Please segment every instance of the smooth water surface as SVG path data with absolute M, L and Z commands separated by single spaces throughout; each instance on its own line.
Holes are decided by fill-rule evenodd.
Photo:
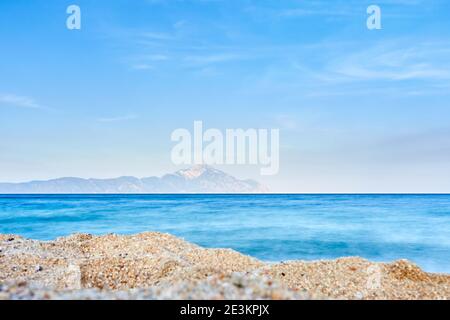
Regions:
M 128 234 L 150 231 L 167 232 L 206 247 L 222 247 L 231 248 L 267 261 L 328 259 L 346 256 L 358 256 L 377 261 L 390 261 L 403 258 L 413 261 L 428 271 L 450 273 L 450 195 L 20 195 L 16 196 L 0 195 L 0 233 L 12 233 L 35 239 L 47 240 L 75 233 L 105 234 L 109 233 Z

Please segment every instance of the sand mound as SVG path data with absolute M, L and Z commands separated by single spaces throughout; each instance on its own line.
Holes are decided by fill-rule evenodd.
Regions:
M 99 237 L 83 234 L 78 234 L 48 242 L 41 242 L 10 235 L 0 235 L 0 298 L 9 299 L 217 299 L 297 299 L 320 298 L 365 299 L 450 299 L 450 275 L 427 274 L 410 262 L 402 260 L 389 264 L 375 263 L 359 258 L 344 258 L 333 261 L 295 262 L 276 264 L 265 264 L 255 259 L 227 249 L 205 249 L 167 234 L 155 233 L 145 233 L 129 236 L 108 235 Z

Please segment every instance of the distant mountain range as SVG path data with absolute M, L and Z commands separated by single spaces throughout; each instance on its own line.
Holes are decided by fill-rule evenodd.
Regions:
M 208 166 L 195 166 L 188 169 L 178 171 L 173 174 L 168 174 L 161 177 L 150 177 L 141 179 L 134 177 L 122 177 L 111 179 L 95 179 L 69 178 L 62 178 L 45 181 L 34 181 L 22 183 L 0 183 L 0 194 L 132 194 L 155 193 L 263 193 L 268 192 L 268 188 L 253 180 L 240 180 L 224 172 Z

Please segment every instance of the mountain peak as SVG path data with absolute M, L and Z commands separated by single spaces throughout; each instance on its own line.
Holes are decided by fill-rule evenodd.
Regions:
M 181 176 L 188 180 L 192 180 L 198 178 L 207 172 L 217 171 L 219 171 L 207 165 L 196 165 L 189 168 L 180 170 L 176 172 L 176 176 L 177 175 Z

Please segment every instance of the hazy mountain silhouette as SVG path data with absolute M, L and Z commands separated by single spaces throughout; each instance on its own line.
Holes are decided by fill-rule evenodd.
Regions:
M 44 181 L 35 181 L 20 183 L 0 183 L 0 194 L 121 194 L 160 193 L 261 193 L 268 192 L 268 188 L 253 180 L 240 180 L 224 172 L 209 166 L 195 166 L 188 169 L 178 171 L 172 174 L 168 174 L 161 177 L 150 177 L 141 179 L 134 177 L 122 177 L 111 179 L 93 179 L 71 178 L 62 178 Z

